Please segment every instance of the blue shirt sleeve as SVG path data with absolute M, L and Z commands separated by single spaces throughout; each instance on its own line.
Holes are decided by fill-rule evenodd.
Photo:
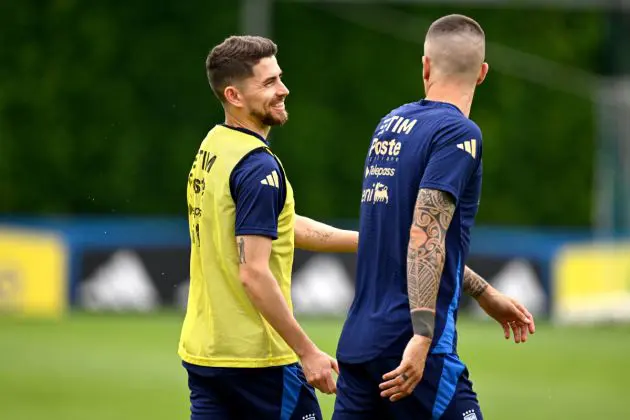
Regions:
M 286 196 L 286 192 L 284 176 L 276 159 L 270 154 L 263 150 L 257 150 L 247 156 L 237 164 L 232 173 L 230 180 L 230 188 L 236 207 L 235 235 L 261 235 L 276 239 L 278 235 L 278 218 L 283 207 Z
M 446 125 L 437 135 L 429 155 L 427 164 L 419 188 L 426 188 L 435 189 L 447 192 L 452 195 L 457 205 L 472 175 L 479 165 L 481 160 L 482 142 L 481 131 L 475 123 L 469 120 L 463 120 Z

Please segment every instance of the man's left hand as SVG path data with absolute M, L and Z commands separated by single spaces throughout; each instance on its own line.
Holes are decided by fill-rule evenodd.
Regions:
M 503 327 L 505 339 L 510 339 L 510 329 L 513 334 L 515 343 L 527 342 L 528 334 L 535 334 L 535 325 L 534 318 L 525 307 L 516 300 L 501 293 L 495 289 L 489 287 L 478 299 L 478 303 L 485 312 L 499 323 Z

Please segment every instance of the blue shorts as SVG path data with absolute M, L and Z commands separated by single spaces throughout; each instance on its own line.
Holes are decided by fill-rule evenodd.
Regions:
M 483 420 L 476 394 L 468 377 L 468 372 L 465 366 L 456 355 L 434 354 L 427 358 L 423 377 L 411 395 L 394 403 L 380 396 L 379 385 L 384 374 L 393 370 L 399 365 L 401 359 L 381 358 L 361 364 L 352 364 L 340 363 L 340 374 L 337 384 L 337 395 L 333 420 L 379 420 L 383 419 L 402 420 L 410 419 L 419 420 Z
M 265 368 L 211 368 L 182 363 L 188 372 L 188 382 L 190 391 L 191 413 L 191 420 L 322 420 L 322 415 L 313 387 L 308 384 L 299 364 Z

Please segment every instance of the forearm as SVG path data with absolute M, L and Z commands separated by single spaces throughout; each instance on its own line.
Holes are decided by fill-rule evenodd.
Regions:
M 463 287 L 466 294 L 477 300 L 487 292 L 491 287 L 483 278 L 467 266 L 466 265 L 464 273 Z
M 435 246 L 430 253 L 426 253 L 426 248 L 422 243 L 426 244 L 426 235 L 419 232 L 412 232 L 407 257 L 407 283 L 410 308 L 414 332 L 432 339 L 433 335 L 435 312 L 439 283 L 444 264 L 443 257 L 445 255 L 444 244 Z
M 320 252 L 356 252 L 358 245 L 358 232 L 354 231 L 339 229 L 303 216 L 296 216 L 295 231 L 295 246 L 301 249 Z
M 313 350 L 314 345 L 294 317 L 282 294 L 277 282 L 270 270 L 266 269 L 258 272 L 252 271 L 245 273 L 241 272 L 241 279 L 247 295 L 254 306 L 294 351 L 297 355 L 301 357 L 308 352 Z
M 446 249 L 445 244 L 447 231 L 454 209 L 454 204 L 448 200 L 448 196 L 443 192 L 432 190 L 421 190 L 419 196 L 410 233 L 410 238 L 407 256 L 407 277 L 409 301 L 414 332 L 432 339 L 435 319 L 435 312 L 438 290 L 446 256 Z

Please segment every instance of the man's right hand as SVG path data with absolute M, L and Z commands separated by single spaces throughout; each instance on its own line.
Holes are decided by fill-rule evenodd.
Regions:
M 411 394 L 422 378 L 427 356 L 432 340 L 426 337 L 415 334 L 406 347 L 400 364 L 396 369 L 382 376 L 384 381 L 380 384 L 381 396 L 393 402 L 397 401 Z
M 333 370 L 339 375 L 339 368 L 336 360 L 317 348 L 314 349 L 300 358 L 304 373 L 309 384 L 326 394 L 331 394 L 336 393 L 336 382 L 332 374 Z

